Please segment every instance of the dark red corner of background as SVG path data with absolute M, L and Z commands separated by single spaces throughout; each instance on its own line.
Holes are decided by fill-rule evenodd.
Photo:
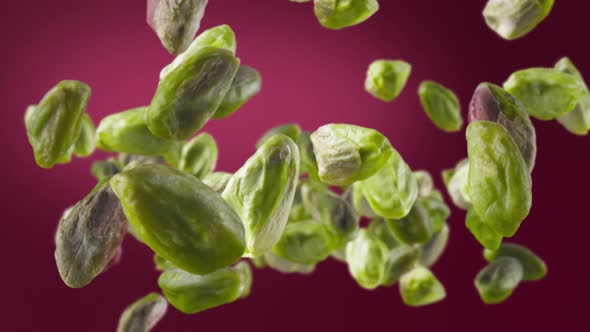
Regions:
M 309 131 L 332 121 L 372 127 L 384 133 L 414 169 L 427 169 L 436 175 L 438 187 L 442 186 L 438 173 L 466 155 L 464 133 L 446 134 L 434 128 L 421 110 L 416 93 L 420 80 L 434 79 L 456 91 L 465 110 L 472 92 L 480 81 L 502 83 L 512 71 L 533 66 L 549 66 L 566 54 L 590 77 L 590 51 L 587 40 L 588 1 L 557 1 L 551 16 L 527 37 L 514 42 L 503 41 L 486 27 L 480 13 L 486 1 L 381 0 L 381 10 L 363 25 L 339 31 L 323 30 L 315 19 L 311 5 L 279 0 L 210 0 L 201 29 L 225 23 L 232 26 L 238 38 L 238 55 L 243 62 L 261 70 L 264 90 L 230 119 L 212 121 L 203 129 L 216 137 L 220 150 L 219 170 L 234 171 L 254 152 L 254 142 L 266 129 L 281 123 L 296 122 Z M 35 166 L 22 119 L 27 105 L 38 101 L 49 88 L 62 79 L 79 79 L 92 85 L 93 93 L 88 111 L 96 123 L 105 115 L 149 103 L 157 84 L 159 70 L 171 60 L 145 21 L 145 0 L 76 1 L 72 0 L 35 1 L 4 2 L 0 21 L 1 59 L 0 83 L 2 156 L 2 235 L 0 255 L 2 293 L 0 331 L 114 331 L 120 311 L 136 298 L 158 289 L 150 251 L 131 239 L 125 240 L 123 262 L 83 289 L 69 289 L 60 281 L 53 258 L 53 234 L 61 212 L 89 191 L 94 182 L 88 171 L 91 160 L 106 156 L 102 154 L 44 171 Z M 256 271 L 253 292 L 248 299 L 191 316 L 183 315 L 172 309 L 155 331 L 277 331 L 407 331 L 440 330 L 515 331 L 583 330 L 587 323 L 587 300 L 590 295 L 587 258 L 589 178 L 588 137 L 571 136 L 555 122 L 537 122 L 539 154 L 534 175 L 534 203 L 532 213 L 513 240 L 530 247 L 547 261 L 549 272 L 545 281 L 522 284 L 504 305 L 483 306 L 473 286 L 473 277 L 484 264 L 480 247 L 463 226 L 464 212 L 454 209 L 450 220 L 451 240 L 448 249 L 433 270 L 447 287 L 448 297 L 444 302 L 424 308 L 406 308 L 401 302 L 396 288 L 366 291 L 354 284 L 344 265 L 329 261 L 321 264 L 312 276 L 283 275 L 269 270 Z M 413 63 L 413 73 L 402 95 L 392 103 L 382 103 L 362 91 L 366 66 L 375 58 L 398 58 Z

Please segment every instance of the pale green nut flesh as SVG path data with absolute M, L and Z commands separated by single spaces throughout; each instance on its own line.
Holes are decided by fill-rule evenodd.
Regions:
M 355 238 L 348 243 L 346 247 L 346 259 L 349 272 L 361 287 L 371 290 L 377 288 L 385 278 L 387 265 L 388 253 L 387 246 L 382 242 L 371 234 L 366 229 L 361 229 Z
M 312 274 L 315 270 L 315 265 L 298 264 L 298 263 L 291 262 L 276 255 L 271 251 L 263 256 L 266 263 L 270 268 L 279 272 L 287 274 L 295 273 L 305 275 Z
M 574 109 L 570 112 L 557 118 L 558 122 L 567 129 L 570 133 L 582 136 L 587 135 L 590 130 L 590 92 L 582 76 L 579 71 L 570 59 L 565 56 L 556 63 L 555 68 L 560 71 L 575 76 L 584 86 L 586 92 Z
M 232 176 L 232 173 L 222 172 L 214 172 L 206 175 L 202 180 L 204 184 L 205 184 L 215 191 L 221 194 L 224 191 Z
M 315 14 L 321 25 L 327 28 L 336 30 L 356 25 L 365 21 L 378 11 L 379 7 L 379 4 L 377 0 L 314 0 L 314 8 Z
M 446 132 L 458 132 L 462 127 L 464 122 L 461 113 L 461 108 L 459 100 L 453 91 L 433 81 L 423 81 L 419 87 L 418 93 L 422 107 L 426 114 L 436 127 Z
M 429 196 L 434 189 L 434 184 L 433 179 L 431 175 L 428 171 L 423 170 L 413 171 L 413 176 L 416 180 L 418 187 L 418 197 L 424 197 Z
M 497 250 L 500 246 L 503 240 L 503 236 L 499 234 L 493 229 L 485 223 L 482 220 L 475 210 L 472 208 L 468 210 L 466 217 L 466 226 L 473 235 L 481 245 L 490 250 Z
M 306 131 L 302 131 L 299 136 L 299 138 L 297 141 L 300 153 L 300 174 L 307 174 L 308 178 L 314 181 L 319 181 L 318 168 L 317 161 L 313 149 L 313 145 L 311 139 L 311 133 Z
M 317 129 L 311 136 L 314 152 L 318 166 L 318 174 L 321 181 L 330 185 L 345 186 L 372 176 L 386 164 L 394 152 L 393 148 L 387 138 L 375 130 L 358 126 L 345 124 L 328 124 Z
M 162 44 L 168 52 L 175 55 L 184 52 L 189 46 L 199 28 L 208 0 L 177 0 L 173 1 L 167 0 L 148 0 L 147 13 L 147 21 L 150 26 L 157 34 Z
M 240 271 L 242 274 L 241 290 L 240 291 L 241 295 L 240 296 L 241 299 L 247 298 L 250 294 L 252 289 L 253 279 L 252 270 L 249 264 L 245 261 L 240 261 L 234 265 L 233 269 Z
M 455 206 L 461 209 L 466 210 L 471 207 L 471 200 L 469 196 L 467 191 L 468 185 L 469 165 L 469 161 L 465 159 L 457 163 L 456 167 L 451 172 L 447 173 L 447 178 L 445 181 L 448 192 Z
M 160 74 L 160 80 L 162 80 L 171 72 L 175 69 L 187 59 L 194 55 L 198 51 L 202 48 L 207 47 L 213 47 L 225 49 L 235 55 L 237 46 L 234 31 L 227 25 L 220 25 L 207 30 L 198 35 L 196 39 L 192 42 L 187 50 L 175 58 L 170 64 L 163 68 Z
M 448 225 L 445 224 L 442 229 L 438 232 L 427 242 L 420 248 L 420 254 L 419 261 L 420 265 L 427 267 L 434 265 L 439 259 L 442 255 L 448 243 L 449 235 L 450 230 Z
M 109 158 L 108 160 L 94 161 L 91 166 L 91 174 L 99 181 L 112 176 L 122 171 L 122 165 L 118 161 L 113 158 Z
M 234 113 L 244 104 L 260 92 L 262 85 L 262 79 L 260 73 L 254 68 L 241 64 L 232 82 L 231 86 L 218 109 L 212 117 L 216 119 L 226 118 Z
M 333 249 L 342 247 L 348 241 L 353 237 L 359 226 L 359 218 L 356 214 L 352 206 L 341 197 L 333 192 L 323 184 L 309 181 L 302 183 L 301 188 L 302 201 L 306 211 L 311 215 L 313 219 L 319 221 L 322 225 L 328 237 L 330 245 Z
M 201 129 L 217 110 L 230 87 L 239 66 L 239 60 L 228 50 L 212 47 L 202 47 L 186 57 L 181 63 L 161 79 L 147 112 L 147 124 L 150 130 L 154 135 L 164 139 L 183 140 L 187 139 Z
M 387 220 L 385 221 L 397 239 L 406 244 L 412 245 L 413 244 L 420 244 L 425 243 L 430 240 L 433 235 L 433 228 L 432 221 L 425 207 L 420 202 L 416 202 L 408 214 L 404 218 L 397 220 Z
M 68 162 L 75 149 L 74 146 L 80 135 L 85 112 L 91 92 L 90 88 L 87 84 L 77 81 L 61 81 L 57 85 L 47 92 L 38 105 L 29 106 L 25 115 L 25 123 L 28 139 L 33 149 L 35 160 L 38 165 L 43 168 L 52 168 L 55 164 Z
M 386 245 L 389 250 L 394 249 L 398 247 L 404 246 L 404 244 L 397 239 L 387 224 L 383 219 L 378 218 L 371 221 L 367 228 L 366 228 L 369 233 L 373 236 L 380 240 Z
M 381 217 L 389 219 L 400 219 L 408 215 L 418 196 L 418 183 L 410 168 L 405 162 L 398 152 L 392 149 L 392 153 L 390 158 L 380 170 L 372 176 L 359 182 L 359 185 L 365 198 L 374 212 Z
M 180 311 L 187 314 L 194 314 L 212 308 L 235 301 L 244 295 L 245 291 L 249 292 L 247 285 L 251 280 L 242 268 L 231 267 L 227 267 L 204 275 L 196 275 L 180 269 L 175 269 L 166 271 L 161 274 L 158 280 L 158 284 L 169 303 L 174 307 Z
M 418 266 L 413 269 L 401 277 L 399 284 L 400 293 L 405 304 L 415 307 L 429 305 L 443 300 L 446 296 L 446 292 L 443 286 L 438 279 L 434 276 L 430 270 L 424 267 Z
M 532 203 L 532 184 L 529 170 L 516 144 L 504 127 L 496 123 L 485 121 L 475 121 L 468 126 L 466 135 L 468 144 L 469 165 L 468 186 L 468 192 L 473 207 L 482 220 L 486 224 L 499 234 L 505 237 L 511 237 L 515 234 L 523 220 L 528 216 Z
M 236 262 L 243 255 L 245 247 L 244 227 L 240 218 L 226 202 L 218 194 L 192 175 L 162 165 L 152 164 L 142 164 L 114 176 L 110 182 L 113 190 L 120 200 L 127 218 L 143 242 L 158 254 L 180 268 L 195 274 L 207 274 Z
M 397 60 L 376 60 L 369 65 L 365 82 L 365 90 L 374 97 L 386 102 L 390 102 L 397 98 L 405 86 L 411 73 L 411 65 L 405 61 Z
M 548 16 L 554 4 L 554 0 L 489 0 L 484 8 L 483 15 L 488 27 L 506 40 L 512 40 L 520 38 L 524 36 L 530 32 Z
M 83 114 L 80 134 L 74 146 L 73 154 L 81 158 L 90 156 L 94 152 L 95 148 L 95 143 L 94 139 L 95 135 L 95 128 L 93 122 L 87 114 Z
M 274 245 L 278 242 L 286 226 L 297 187 L 300 161 L 298 147 L 289 137 L 280 134 L 274 136 L 261 146 L 253 156 L 233 175 L 222 194 L 223 199 L 233 208 L 242 219 L 245 229 L 245 235 L 247 252 L 254 257 L 262 255 L 271 250 Z
M 146 122 L 147 106 L 137 108 L 118 113 L 113 114 L 106 117 L 100 122 L 96 132 L 96 143 L 99 148 L 106 151 L 111 151 L 141 155 L 159 155 L 168 151 L 173 144 L 172 140 L 163 139 L 153 135 L 148 128 Z
M 362 181 L 354 182 L 350 189 L 350 202 L 359 216 L 369 218 L 378 218 L 379 216 L 372 208 L 365 196 L 363 192 L 362 184 L 361 186 Z
M 521 245 L 510 243 L 504 243 L 495 252 L 487 249 L 484 252 L 484 257 L 489 263 L 500 257 L 510 257 L 519 261 L 523 268 L 523 280 L 528 281 L 535 281 L 543 279 L 547 273 L 547 267 L 544 261 L 527 248 Z
M 164 258 L 158 255 L 159 254 L 154 254 L 153 260 L 154 260 L 155 269 L 158 271 L 165 272 L 163 271 L 171 270 L 177 268 L 176 266 Z
M 192 175 L 200 179 L 202 179 L 213 171 L 217 163 L 218 155 L 218 147 L 213 137 L 207 133 L 201 133 L 188 142 L 183 145 L 179 161 L 178 168 L 179 169 Z
M 257 141 L 256 146 L 257 149 L 261 147 L 264 143 L 277 134 L 281 134 L 291 138 L 294 142 L 298 142 L 301 133 L 301 129 L 298 124 L 293 123 L 289 123 L 291 124 L 286 124 L 274 127 L 269 130 Z
M 164 297 L 156 293 L 151 293 L 136 301 L 125 309 L 120 318 L 118 323 L 117 332 L 149 332 L 163 317 L 167 313 L 168 304 Z
M 478 121 L 488 121 L 495 122 L 502 125 L 509 133 L 519 148 L 520 152 L 532 173 L 534 167 L 537 153 L 536 138 L 536 132 L 525 108 L 518 100 L 500 87 L 493 84 L 484 82 L 479 84 L 474 93 L 469 106 L 469 122 Z
M 540 120 L 552 120 L 560 117 L 574 110 L 582 98 L 587 92 L 583 83 L 575 76 L 560 71 L 556 69 L 546 68 L 531 68 L 522 70 L 513 73 L 503 85 L 504 89 L 518 99 L 525 107 L 529 115 Z
M 127 221 L 123 212 L 120 202 L 111 189 L 107 178 L 98 184 L 90 193 L 63 216 L 57 228 L 55 258 L 60 276 L 66 285 L 73 288 L 80 288 L 85 286 L 108 267 L 109 263 L 117 253 L 127 231 Z
M 385 275 L 382 281 L 382 285 L 389 287 L 392 286 L 399 281 L 402 276 L 414 268 L 420 255 L 420 251 L 412 246 L 402 245 L 401 246 L 391 249 L 388 254 L 387 258 Z
M 312 220 L 307 220 L 288 224 L 285 229 L 280 239 L 273 248 L 273 253 L 278 256 L 291 262 L 307 265 L 312 265 L 322 261 L 328 257 L 332 251 L 329 240 L 323 226 L 318 221 Z
M 510 296 L 521 281 L 523 276 L 523 269 L 518 260 L 508 257 L 501 257 L 492 262 L 479 272 L 475 280 L 475 285 L 483 302 L 487 304 L 497 304 L 503 302 Z
M 451 210 L 445 202 L 441 193 L 437 190 L 433 190 L 428 196 L 422 197 L 418 199 L 419 203 L 424 206 L 432 222 L 432 229 L 433 235 L 437 233 L 443 228 L 451 214 Z

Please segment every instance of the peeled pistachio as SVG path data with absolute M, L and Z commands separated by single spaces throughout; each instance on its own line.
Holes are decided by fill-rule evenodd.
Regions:
M 356 25 L 362 23 L 378 11 L 379 7 L 377 0 L 314 0 L 314 8 L 315 14 L 322 26 L 331 29 L 340 29 Z
M 280 134 L 272 137 L 262 145 L 252 157 L 232 176 L 222 194 L 223 199 L 238 213 L 244 223 L 247 252 L 255 257 L 267 253 L 278 242 L 286 225 L 297 187 L 299 168 L 299 155 L 298 148 L 289 137 Z
M 357 214 L 362 217 L 375 218 L 380 216 L 374 211 L 364 195 L 362 186 L 360 181 L 354 183 L 351 187 L 351 202 Z
M 470 200 L 467 190 L 468 186 L 469 162 L 466 158 L 457 164 L 452 174 L 448 180 L 446 184 L 448 192 L 453 202 L 457 207 L 461 209 L 466 210 L 471 206 L 471 198 Z
M 88 195 L 74 206 L 69 212 L 64 215 L 59 224 L 56 236 L 56 243 L 55 258 L 60 275 L 65 284 L 73 288 L 81 288 L 90 283 L 95 277 L 106 269 L 109 263 L 115 256 L 127 232 L 127 222 L 119 201 L 111 189 L 107 178 L 99 183 Z
M 193 175 L 202 180 L 207 175 L 213 171 L 217 163 L 218 155 L 218 147 L 213 137 L 207 133 L 201 133 L 188 142 L 184 144 L 181 150 L 181 155 L 179 160 L 178 169 Z
M 500 257 L 492 262 L 479 272 L 475 280 L 475 285 L 479 293 L 482 300 L 487 304 L 495 304 L 503 302 L 510 296 L 521 281 L 523 276 L 523 269 L 518 260 L 508 257 Z
M 496 32 L 501 37 L 508 40 L 513 40 L 522 37 L 530 32 L 547 17 L 553 6 L 555 0 L 489 0 L 482 13 L 489 28 Z
M 156 293 L 151 293 L 146 296 L 138 300 L 125 309 L 120 318 L 118 323 L 117 332 L 149 332 L 163 317 L 167 311 L 168 305 L 164 297 Z
M 110 159 L 99 161 L 94 161 L 91 166 L 91 174 L 99 181 L 108 177 L 110 177 L 118 173 L 122 170 L 122 167 L 118 161 L 113 158 L 108 158 Z
M 284 135 L 290 138 L 295 142 L 298 141 L 301 133 L 301 129 L 298 124 L 291 123 L 293 124 L 287 124 L 274 127 L 269 130 L 258 140 L 256 144 L 256 148 L 259 148 L 267 141 L 272 137 L 278 134 Z
M 345 186 L 372 176 L 384 166 L 393 154 L 393 149 L 387 138 L 380 133 L 372 129 L 346 124 L 328 124 L 317 129 L 311 136 L 314 152 L 318 166 L 318 175 L 322 182 L 331 185 Z
M 416 202 L 410 211 L 408 215 L 401 219 L 397 220 L 386 220 L 387 223 L 394 235 L 402 242 L 408 244 L 419 244 L 424 243 L 431 239 L 433 234 L 432 229 L 432 221 L 426 209 L 420 202 Z
M 461 114 L 461 109 L 459 100 L 454 92 L 447 88 L 433 81 L 425 81 L 420 84 L 418 92 L 423 109 L 435 126 L 446 132 L 456 132 L 460 130 L 463 125 L 463 118 Z
M 421 252 L 412 246 L 402 245 L 389 251 L 387 258 L 385 276 L 382 282 L 383 286 L 391 286 L 398 282 L 402 275 L 403 275 L 412 269 L 417 262 Z
M 401 277 L 399 285 L 400 285 L 400 293 L 405 304 L 416 307 L 432 304 L 440 301 L 446 297 L 446 292 L 443 286 L 433 274 L 431 271 L 424 267 L 418 266 L 413 269 Z
M 352 276 L 357 282 L 362 287 L 369 290 L 374 289 L 379 286 L 384 279 L 386 274 L 388 251 L 386 245 L 378 239 L 372 235 L 365 229 L 361 229 L 355 238 L 348 243 L 346 249 L 346 259 L 349 271 Z
M 437 190 L 433 191 L 427 196 L 419 198 L 418 201 L 423 205 L 427 212 L 432 222 L 432 229 L 433 235 L 437 233 L 443 228 L 451 214 L 450 208 L 448 207 L 443 198 L 441 193 Z
M 518 260 L 523 268 L 523 280 L 528 281 L 534 281 L 542 279 L 547 275 L 547 267 L 544 261 L 527 248 L 521 245 L 510 243 L 503 243 L 498 249 L 494 251 L 486 249 L 484 252 L 484 257 L 489 263 L 500 257 L 510 257 Z
M 316 158 L 314 154 L 313 147 L 310 136 L 311 136 L 311 133 L 304 131 L 302 131 L 297 142 L 300 152 L 300 159 L 301 163 L 300 168 L 300 174 L 306 174 L 312 181 L 320 181 L 318 173 L 318 166 Z
M 534 117 L 540 120 L 552 120 L 560 117 L 572 111 L 580 101 L 583 96 L 587 93 L 583 83 L 573 75 L 564 73 L 556 69 L 546 68 L 530 68 L 514 72 L 503 85 L 504 89 L 518 99 L 525 107 L 530 116 Z
M 202 180 L 204 184 L 205 184 L 215 191 L 221 194 L 224 190 L 232 177 L 232 173 L 222 172 L 214 172 L 206 175 Z
M 88 157 L 94 152 L 95 146 L 94 138 L 95 134 L 95 128 L 93 123 L 89 116 L 84 112 L 82 119 L 80 135 L 78 137 L 74 145 L 74 149 L 73 153 L 78 157 Z
M 268 265 L 271 268 L 282 273 L 296 273 L 305 275 L 313 273 L 315 269 L 315 265 L 298 264 L 298 263 L 291 262 L 276 255 L 272 252 L 270 252 L 264 255 L 265 261 Z
M 411 65 L 405 61 L 397 60 L 377 60 L 371 63 L 367 71 L 367 76 L 365 82 L 365 90 L 376 98 L 386 102 L 391 102 L 399 95 L 405 86 L 411 72 Z
M 473 208 L 468 210 L 466 218 L 466 226 L 469 230 L 480 243 L 486 248 L 492 250 L 497 250 L 500 246 L 502 242 L 503 236 L 499 234 L 493 229 L 485 223 L 483 222 L 481 218 Z
M 172 54 L 180 54 L 186 50 L 194 37 L 199 28 L 208 0 L 177 0 L 173 1 L 167 0 L 148 0 L 147 13 L 147 21 L 150 26 L 156 33 L 160 39 L 164 47 Z
M 433 237 L 420 248 L 420 254 L 419 263 L 424 266 L 429 267 L 436 263 L 440 257 L 443 253 L 447 245 L 449 236 L 449 229 L 448 225 L 444 225 L 444 227 L 438 232 L 433 235 Z
M 332 251 L 329 240 L 324 228 L 320 223 L 314 220 L 307 220 L 288 224 L 280 239 L 273 248 L 273 253 L 291 262 L 308 265 L 312 265 L 324 260 L 329 256 Z
M 261 91 L 262 79 L 260 73 L 254 68 L 241 64 L 238 70 L 227 93 L 218 109 L 213 116 L 213 118 L 219 119 L 227 117 L 234 113 L 245 103 Z
M 560 71 L 574 76 L 579 79 L 582 84 L 584 84 L 586 92 L 574 109 L 570 112 L 563 115 L 557 119 L 559 123 L 563 125 L 568 131 L 576 135 L 587 135 L 590 130 L 590 92 L 582 76 L 579 71 L 570 59 L 565 56 L 556 63 L 555 68 Z
M 428 171 L 423 170 L 413 171 L 413 176 L 416 180 L 418 188 L 418 196 L 423 197 L 427 196 L 433 191 L 434 187 L 433 179 L 431 175 Z

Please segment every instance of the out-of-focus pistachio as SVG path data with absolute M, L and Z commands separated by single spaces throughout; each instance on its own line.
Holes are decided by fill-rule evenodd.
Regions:
M 553 6 L 555 0 L 489 0 L 484 8 L 483 15 L 488 27 L 498 34 L 498 35 L 507 40 L 512 40 L 520 38 L 524 36 L 530 32 L 547 17 Z
M 181 150 L 181 155 L 179 161 L 178 168 L 183 171 L 193 175 L 202 180 L 207 175 L 213 171 L 217 163 L 218 155 L 218 147 L 213 137 L 207 133 L 202 133 L 195 137 L 190 141 L 184 144 Z
M 388 253 L 387 246 L 382 242 L 371 234 L 366 229 L 361 229 L 355 238 L 348 243 L 346 249 L 346 259 L 349 271 L 352 276 L 361 287 L 371 290 L 379 286 L 385 277 L 386 271 Z
M 339 0 L 314 0 L 314 8 L 315 14 L 321 25 L 330 29 L 340 29 L 360 24 L 369 18 L 379 10 L 379 4 L 377 0 L 347 0 L 343 1 Z
M 430 240 L 433 234 L 432 227 L 432 221 L 425 207 L 418 200 L 414 205 L 407 216 L 398 220 L 386 220 L 386 222 L 397 239 L 407 244 L 421 244 Z
M 332 251 L 332 248 L 324 228 L 318 221 L 312 220 L 307 220 L 294 223 L 289 223 L 286 227 L 280 239 L 273 248 L 273 253 L 280 257 L 292 262 L 307 265 L 312 265 L 322 261 L 328 257 Z
M 88 157 L 94 152 L 95 148 L 94 135 L 95 137 L 95 128 L 93 123 L 89 116 L 84 112 L 82 119 L 80 135 L 78 137 L 74 145 L 73 153 L 78 157 Z
M 435 264 L 443 253 L 447 245 L 449 236 L 449 225 L 445 225 L 439 232 L 435 233 L 433 237 L 420 248 L 420 256 L 419 263 L 424 266 L 429 267 Z
M 241 64 L 232 82 L 231 86 L 218 109 L 213 116 L 213 118 L 219 119 L 227 117 L 234 113 L 245 103 L 260 92 L 262 84 L 262 79 L 260 73 L 254 68 Z
M 479 293 L 482 300 L 487 304 L 495 304 L 503 302 L 510 296 L 521 281 L 523 276 L 523 270 L 522 266 L 517 259 L 506 257 L 502 257 L 495 260 L 480 271 L 475 280 L 475 285 Z
M 371 63 L 367 71 L 367 76 L 365 82 L 365 90 L 374 97 L 386 102 L 390 102 L 397 98 L 405 86 L 411 72 L 411 65 L 405 61 L 397 60 L 377 60 Z
M 146 296 L 138 300 L 126 308 L 120 317 L 117 329 L 117 332 L 148 332 L 162 319 L 166 312 L 168 307 L 168 304 L 164 297 L 156 293 L 151 293 Z
M 574 76 L 579 79 L 582 84 L 584 84 L 586 92 L 574 109 L 574 110 L 561 116 L 556 120 L 561 124 L 571 133 L 578 135 L 587 135 L 590 130 L 590 92 L 582 76 L 579 71 L 570 59 L 565 56 L 556 63 L 555 68 L 560 71 Z
M 547 267 L 544 261 L 527 248 L 521 245 L 510 243 L 504 243 L 495 251 L 487 249 L 484 252 L 484 257 L 489 263 L 500 257 L 510 257 L 518 260 L 523 268 L 523 280 L 528 281 L 536 281 L 544 278 L 547 273 Z
M 499 234 L 493 229 L 485 223 L 483 222 L 481 218 L 473 208 L 470 208 L 467 213 L 466 218 L 466 226 L 478 241 L 480 243 L 486 248 L 492 250 L 497 250 L 502 242 L 503 236 Z
M 224 190 L 232 177 L 232 173 L 222 172 L 214 172 L 206 175 L 202 180 L 204 184 L 205 184 L 215 191 L 221 194 Z
M 413 269 L 401 277 L 399 285 L 402 298 L 405 304 L 415 307 L 429 305 L 440 301 L 446 297 L 446 292 L 443 286 L 438 279 L 434 276 L 430 270 L 424 267 L 418 266 Z

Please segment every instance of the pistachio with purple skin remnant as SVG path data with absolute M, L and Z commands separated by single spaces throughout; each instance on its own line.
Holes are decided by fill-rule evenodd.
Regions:
M 500 87 L 493 84 L 484 82 L 478 85 L 474 93 L 469 106 L 469 113 L 468 118 L 470 123 L 474 121 L 488 121 L 495 122 L 501 125 L 506 129 L 517 145 L 528 167 L 532 172 L 535 162 L 537 149 L 536 144 L 536 131 L 523 105 L 513 96 Z
M 138 300 L 125 309 L 120 318 L 119 323 L 117 328 L 117 332 L 148 332 L 160 321 L 167 311 L 168 305 L 166 300 L 160 295 L 156 293 L 151 293 L 146 296 Z

